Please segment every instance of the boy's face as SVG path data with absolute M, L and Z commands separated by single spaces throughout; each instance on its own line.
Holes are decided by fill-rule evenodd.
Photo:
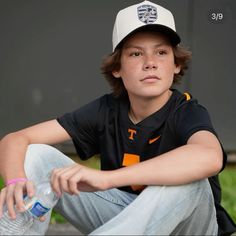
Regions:
M 121 67 L 119 71 L 114 71 L 113 74 L 116 78 L 122 79 L 129 96 L 154 97 L 162 95 L 166 92 L 168 92 L 173 82 L 174 74 L 178 74 L 180 71 L 180 67 L 175 64 L 174 60 L 174 56 L 172 47 L 169 43 L 165 36 L 159 33 L 155 32 L 138 32 L 126 40 L 124 44 L 122 49 L 121 60 Z

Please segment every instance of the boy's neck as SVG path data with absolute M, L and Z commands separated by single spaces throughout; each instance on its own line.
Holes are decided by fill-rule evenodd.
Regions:
M 135 124 L 136 124 L 140 122 L 149 116 L 161 109 L 167 102 L 171 96 L 172 92 L 170 89 L 163 94 L 157 97 L 149 98 L 144 98 L 140 97 L 132 96 L 129 95 L 130 104 L 129 117 L 131 121 Z

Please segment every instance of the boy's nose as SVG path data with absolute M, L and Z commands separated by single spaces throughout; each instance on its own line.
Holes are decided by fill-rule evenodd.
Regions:
M 148 56 L 145 58 L 144 65 L 144 70 L 155 69 L 157 69 L 157 64 L 154 58 L 152 57 L 154 56 Z

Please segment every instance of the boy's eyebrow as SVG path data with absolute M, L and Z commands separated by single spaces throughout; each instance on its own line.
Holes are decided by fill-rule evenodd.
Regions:
M 129 44 L 125 46 L 124 45 L 124 49 L 134 48 L 141 49 L 141 50 L 145 48 L 146 47 L 144 47 L 137 45 L 133 44 Z M 157 44 L 152 47 L 157 48 L 163 46 L 168 46 L 168 44 L 166 43 L 159 43 L 161 44 Z

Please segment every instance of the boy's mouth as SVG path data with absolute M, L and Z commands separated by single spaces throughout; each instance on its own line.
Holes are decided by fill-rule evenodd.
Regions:
M 155 81 L 160 80 L 160 78 L 154 75 L 149 75 L 151 76 L 147 76 L 139 81 L 143 82 L 157 82 Z

